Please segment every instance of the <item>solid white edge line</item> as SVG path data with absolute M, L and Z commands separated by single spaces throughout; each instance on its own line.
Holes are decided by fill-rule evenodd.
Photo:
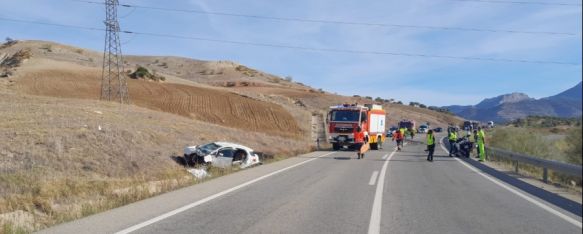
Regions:
M 462 160 L 456 157 L 453 157 L 463 165 L 467 167 L 478 174 L 491 181 L 497 185 L 509 191 L 530 202 L 551 213 L 576 226 L 582 229 L 583 225 L 582 222 L 579 221 L 558 211 L 547 205 L 531 197 L 526 195 L 498 180 L 480 171 L 476 168 L 468 164 Z M 443 144 L 440 144 L 441 147 L 445 152 L 450 153 Z M 445 137 L 442 137 L 440 143 L 441 143 Z
M 175 215 L 200 205 L 224 195 L 247 186 L 272 176 L 293 168 L 304 164 L 325 156 L 331 155 L 336 152 L 329 152 L 331 153 L 324 154 L 312 159 L 307 160 L 293 165 L 276 171 L 239 185 L 215 194 L 202 199 L 187 205 L 163 214 L 161 215 L 143 222 L 132 226 L 115 233 L 117 234 L 123 234 L 130 233 L 137 230 Z
M 370 179 L 369 184 L 370 185 L 375 185 L 376 180 L 379 172 L 377 171 L 373 171 L 373 172 Z
M 385 161 L 382 168 L 379 176 L 375 193 L 369 226 L 368 233 L 371 234 L 376 234 L 380 233 L 381 216 L 384 185 L 384 181 L 387 169 L 389 162 L 393 156 L 396 152 L 396 148 Z

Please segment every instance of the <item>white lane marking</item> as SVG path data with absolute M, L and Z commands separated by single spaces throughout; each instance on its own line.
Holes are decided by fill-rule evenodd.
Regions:
M 373 171 L 373 172 L 370 179 L 369 184 L 370 185 L 375 185 L 376 180 L 379 172 L 377 171 Z
M 460 159 L 456 157 L 453 157 L 458 161 L 468 168 L 499 186 L 509 191 L 530 202 L 551 213 L 576 226 L 583 229 L 583 224 L 579 221 L 558 211 L 543 203 L 533 198 L 522 193 L 515 189 L 484 173 Z M 442 149 L 449 154 L 449 152 L 443 144 L 440 144 Z M 442 142 L 445 137 L 443 137 L 440 142 Z
M 224 195 L 232 192 L 267 178 L 285 171 L 307 163 L 322 157 L 332 154 L 336 152 L 329 152 L 331 153 L 324 154 L 315 158 L 304 161 L 285 168 L 279 170 L 260 177 L 242 184 L 223 191 L 207 197 L 187 205 L 171 211 L 151 219 L 119 231 L 115 234 L 124 234 L 136 231 L 147 226 L 165 219 L 200 205 Z
M 388 154 L 387 154 L 383 156 L 382 159 L 385 160 L 388 156 Z M 396 148 L 395 149 L 396 151 Z
M 385 161 L 381 170 L 378 181 L 375 194 L 371 215 L 368 232 L 370 234 L 376 234 L 380 233 L 381 215 L 383 194 L 384 186 L 384 182 L 385 176 L 389 162 L 393 156 L 397 152 L 395 149 Z

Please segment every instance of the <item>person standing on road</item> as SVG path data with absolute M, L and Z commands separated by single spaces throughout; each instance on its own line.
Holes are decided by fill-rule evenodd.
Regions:
M 452 153 L 454 156 L 457 152 L 456 141 L 457 143 L 457 133 L 454 131 L 450 131 L 448 135 L 448 137 L 450 145 L 449 156 L 452 157 Z
M 474 141 L 473 142 L 475 146 L 477 154 L 476 153 L 476 158 L 479 158 L 479 154 L 478 139 L 478 135 L 477 130 L 473 130 L 473 137 Z
M 397 145 L 397 150 L 400 151 L 401 151 L 401 147 L 403 146 L 403 141 L 404 137 L 402 132 L 400 131 L 402 130 L 396 130 L 394 134 L 393 135 L 393 141 L 396 141 Z
M 354 138 L 355 146 L 355 147 L 357 151 L 357 158 L 360 159 L 364 157 L 364 153 L 361 153 L 361 149 L 362 147 L 365 143 L 365 134 L 361 127 L 357 127 L 357 131 Z
M 431 162 L 433 161 L 433 156 L 435 148 L 435 138 L 433 134 L 433 130 L 429 130 L 427 134 L 427 147 L 426 151 L 428 151 L 428 153 L 427 160 Z
M 477 144 L 478 142 L 479 156 L 479 161 L 483 162 L 484 160 L 485 162 L 485 134 L 482 128 L 483 127 L 478 127 L 478 129 L 477 133 L 478 139 Z

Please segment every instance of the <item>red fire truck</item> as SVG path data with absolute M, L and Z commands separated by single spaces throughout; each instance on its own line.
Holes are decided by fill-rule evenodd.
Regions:
M 363 129 L 368 137 L 371 149 L 376 150 L 382 147 L 382 144 L 385 140 L 385 122 L 386 114 L 381 105 L 368 104 L 364 105 L 348 104 L 331 106 L 328 115 L 328 129 L 329 137 L 328 141 L 332 144 L 334 150 L 338 150 L 342 147 L 353 148 L 354 142 L 354 136 L 359 125 Z

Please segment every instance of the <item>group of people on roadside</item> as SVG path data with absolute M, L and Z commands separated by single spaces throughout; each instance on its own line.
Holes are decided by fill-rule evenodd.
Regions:
M 476 130 L 474 130 L 474 141 L 477 145 L 477 157 L 481 162 L 485 161 L 485 134 L 483 129 L 480 127 Z M 427 161 L 432 162 L 435 150 L 436 142 L 435 136 L 433 130 L 428 130 L 426 137 L 426 141 L 427 147 L 425 151 L 428 152 Z M 449 156 L 452 157 L 457 153 L 457 148 L 456 144 L 457 140 L 457 131 L 449 127 L 448 132 L 448 138 L 450 145 Z M 403 145 L 404 135 L 401 130 L 397 130 L 393 135 L 393 141 L 396 141 L 397 145 L 397 150 L 400 151 Z M 466 135 L 469 139 L 470 134 Z
M 478 129 L 473 131 L 474 144 L 477 144 L 477 157 L 481 163 L 482 162 L 485 161 L 485 142 L 486 142 L 484 130 L 479 126 Z M 358 159 L 364 158 L 363 146 L 368 140 L 368 136 L 358 127 L 355 135 L 355 139 L 357 154 Z M 426 137 L 426 141 L 427 147 L 425 151 L 428 152 L 427 161 L 431 161 L 432 163 L 436 144 L 436 141 L 433 130 L 428 130 Z M 456 135 L 458 134 L 456 130 L 452 128 L 448 128 L 448 140 L 450 144 L 449 156 L 452 157 L 457 153 L 457 148 L 456 144 L 458 136 Z M 397 151 L 401 151 L 404 145 L 403 143 L 405 138 L 405 129 L 396 129 L 392 136 L 392 140 L 396 141 L 397 147 Z M 468 139 L 470 136 L 470 131 L 467 134 Z
M 479 161 L 485 161 L 485 134 L 482 128 L 483 127 L 478 127 L 478 129 L 473 131 L 474 144 L 476 144 L 477 154 L 477 158 L 479 158 Z M 456 144 L 458 141 L 457 131 L 453 128 L 449 128 L 448 131 L 448 140 L 450 145 L 449 156 L 452 157 L 458 153 L 458 148 Z M 471 135 L 472 134 L 469 130 L 465 136 L 469 139 Z

